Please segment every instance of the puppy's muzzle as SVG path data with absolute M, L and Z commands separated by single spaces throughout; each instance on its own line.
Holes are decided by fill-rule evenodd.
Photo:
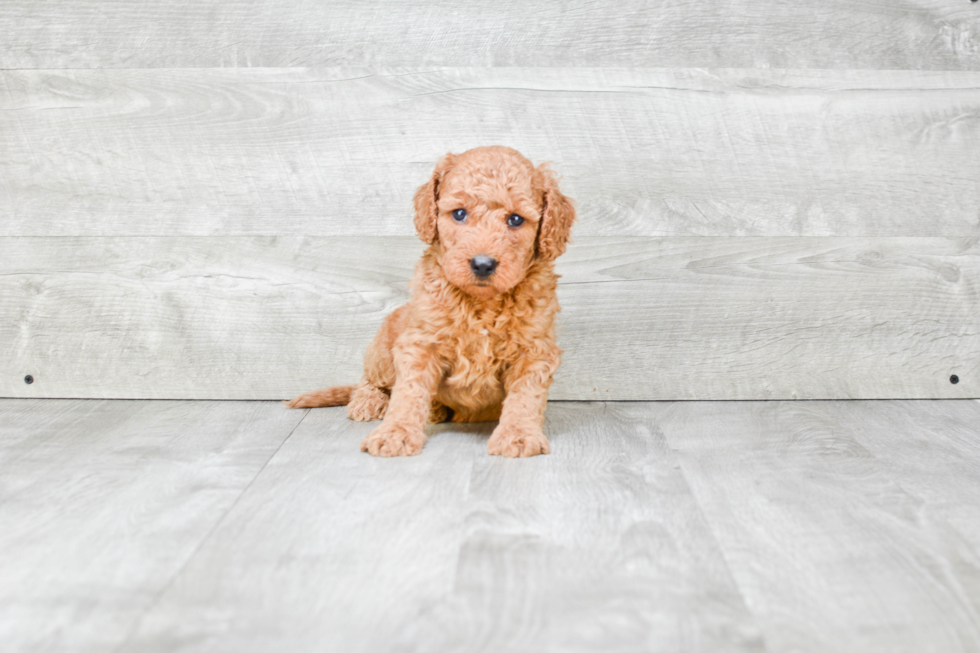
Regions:
M 473 273 L 480 279 L 485 279 L 493 273 L 497 266 L 498 262 L 497 260 L 481 254 L 470 259 L 470 267 Z

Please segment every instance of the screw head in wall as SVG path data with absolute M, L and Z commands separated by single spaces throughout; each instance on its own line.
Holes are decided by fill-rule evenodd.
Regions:
M 949 379 L 951 384 L 956 384 L 960 381 L 958 376 L 954 374 L 955 375 L 951 375 Z
M 34 377 L 29 374 L 24 377 L 24 382 L 27 384 L 32 384 L 34 381 Z

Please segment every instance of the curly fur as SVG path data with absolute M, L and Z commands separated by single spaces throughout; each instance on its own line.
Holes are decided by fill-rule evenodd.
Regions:
M 457 422 L 500 420 L 487 445 L 491 454 L 516 457 L 549 453 L 549 444 L 542 430 L 548 390 L 562 354 L 555 341 L 554 317 L 559 310 L 553 261 L 565 251 L 575 214 L 573 203 L 560 192 L 555 176 L 544 164 L 536 168 L 516 150 L 492 145 L 442 157 L 429 180 L 414 194 L 415 226 L 420 238 L 429 245 L 415 269 L 410 302 L 388 315 L 365 354 L 364 377 L 357 386 L 342 386 L 305 393 L 286 403 L 298 408 L 347 404 L 349 418 L 361 421 L 384 420 L 364 441 L 361 449 L 376 456 L 418 455 L 426 440 L 423 425 L 448 419 Z M 480 279 L 471 271 L 470 260 L 479 254 L 497 259 L 497 267 L 487 279 Z M 514 212 L 526 220 L 520 227 L 508 226 L 507 219 Z M 451 215 L 459 207 L 467 210 L 466 222 L 458 223 Z

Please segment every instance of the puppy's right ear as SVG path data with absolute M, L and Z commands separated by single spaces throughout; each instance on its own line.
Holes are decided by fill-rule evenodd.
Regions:
M 419 187 L 414 197 L 415 216 L 414 221 L 417 232 L 421 240 L 428 244 L 432 244 L 435 240 L 437 235 L 436 223 L 438 214 L 437 205 L 439 187 L 445 174 L 451 169 L 456 159 L 455 154 L 449 153 L 440 159 L 428 182 Z

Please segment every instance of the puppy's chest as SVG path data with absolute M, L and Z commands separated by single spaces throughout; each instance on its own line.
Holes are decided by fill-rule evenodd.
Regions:
M 485 373 L 498 370 L 504 366 L 514 345 L 512 337 L 505 324 L 472 320 L 458 325 L 453 334 L 455 342 L 449 343 L 448 361 L 453 368 L 457 368 L 461 365 L 480 368 Z
M 506 368 L 519 356 L 522 349 L 521 340 L 523 333 L 517 321 L 505 315 L 481 314 L 475 313 L 459 317 L 443 344 L 447 368 L 447 380 L 454 385 L 474 387 L 497 384 Z

